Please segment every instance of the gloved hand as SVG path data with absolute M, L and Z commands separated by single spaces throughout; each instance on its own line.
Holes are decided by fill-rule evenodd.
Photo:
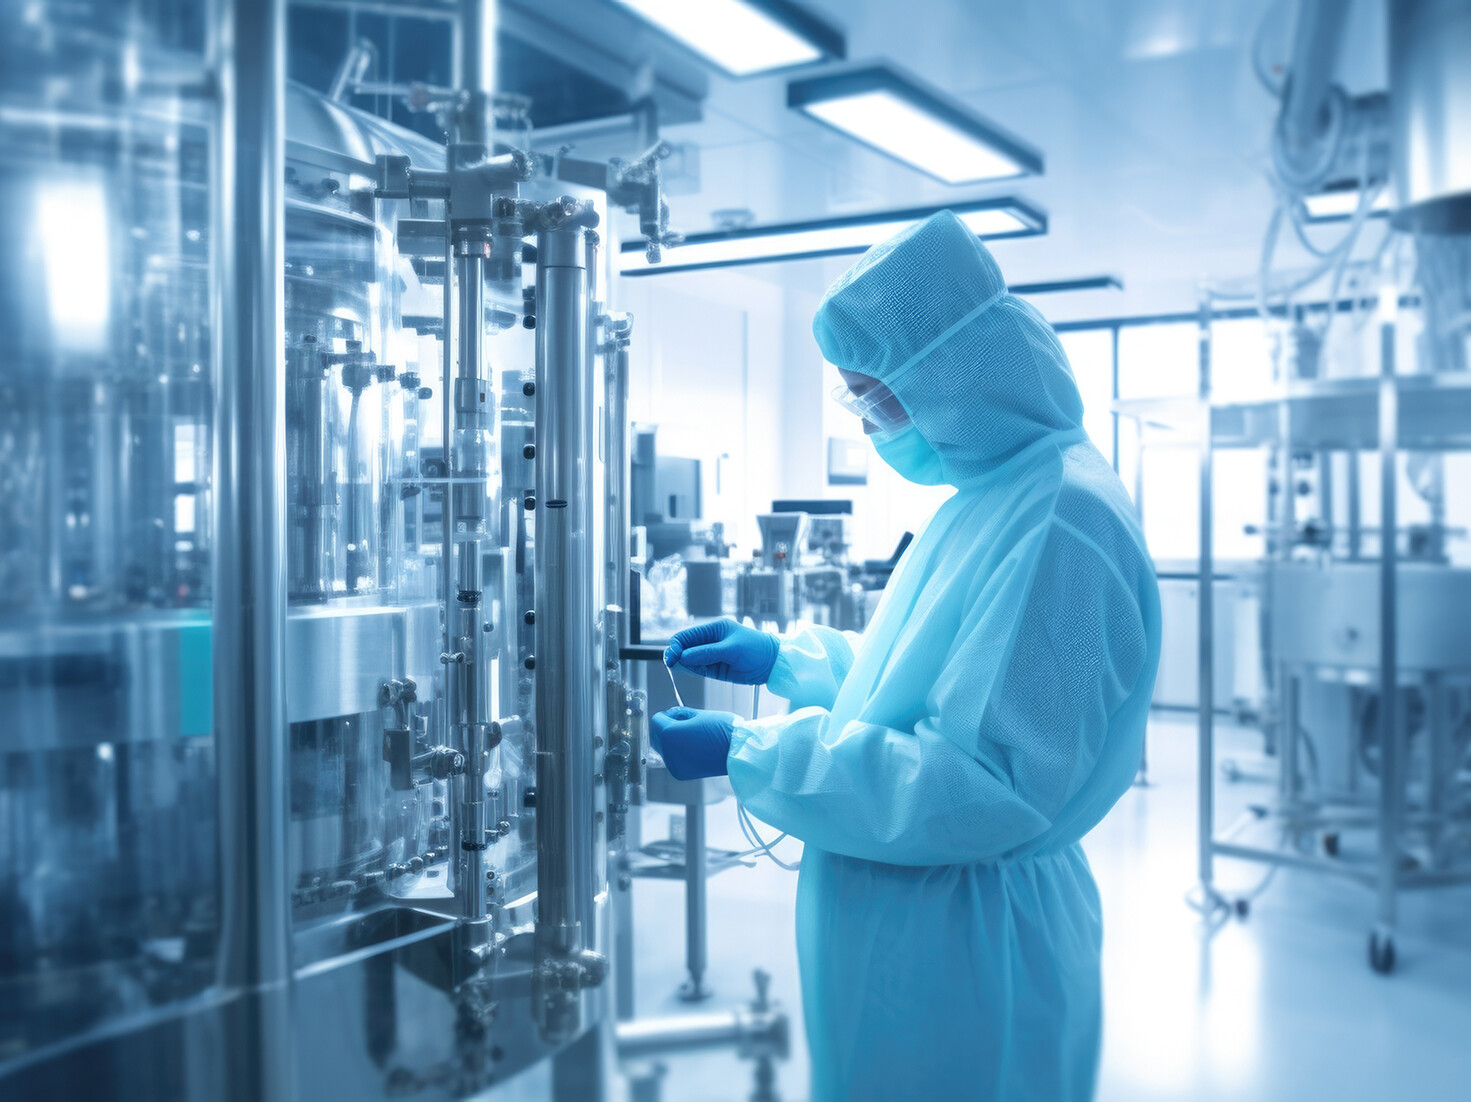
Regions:
M 736 717 L 732 713 L 677 707 L 653 715 L 650 720 L 650 740 L 654 749 L 661 754 L 671 775 L 679 781 L 727 775 L 727 759 Z
M 776 636 L 747 627 L 728 618 L 682 630 L 674 636 L 664 654 L 666 666 L 679 666 L 701 676 L 741 684 L 765 684 L 779 654 L 779 641 Z

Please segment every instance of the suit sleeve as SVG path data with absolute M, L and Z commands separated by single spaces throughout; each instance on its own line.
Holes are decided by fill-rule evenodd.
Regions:
M 1102 755 L 1111 717 L 1145 674 L 1148 650 L 1138 598 L 1092 543 L 1054 522 L 1037 538 L 1041 549 L 1019 557 L 978 595 L 959 636 L 934 658 L 942 666 L 918 718 L 894 728 L 859 717 L 835 729 L 828 704 L 803 707 L 786 716 L 738 722 L 727 762 L 734 791 L 756 817 L 823 850 L 891 864 L 936 865 L 997 859 L 1045 833 L 1091 774 Z

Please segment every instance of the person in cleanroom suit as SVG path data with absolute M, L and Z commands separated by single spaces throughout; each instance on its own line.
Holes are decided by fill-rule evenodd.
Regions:
M 1099 895 L 1079 842 L 1123 794 L 1137 773 L 1160 648 L 1159 592 L 1130 502 L 1117 477 L 1081 429 L 1082 404 L 1062 347 L 1036 310 L 1009 294 L 995 260 L 958 218 L 944 211 L 872 249 L 828 291 L 813 321 L 817 343 L 849 384 L 838 400 L 859 412 L 880 456 L 910 482 L 956 487 L 903 557 L 862 637 L 813 626 L 781 638 L 721 620 L 676 635 L 665 661 L 709 676 L 766 686 L 792 704 L 788 715 L 747 721 L 720 712 L 674 709 L 652 717 L 653 741 L 676 778 L 724 773 L 751 814 L 805 842 L 798 893 L 798 946 L 816 1100 L 1083 1100 L 1094 1092 L 1101 1031 Z

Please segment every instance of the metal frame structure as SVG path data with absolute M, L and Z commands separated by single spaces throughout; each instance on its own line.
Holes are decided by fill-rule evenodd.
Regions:
M 200 56 L 146 36 L 136 44 L 196 61 L 209 91 L 175 119 L 144 105 L 170 192 L 100 142 L 76 161 L 56 157 L 57 142 L 0 149 L 21 167 L 22 188 L 103 160 L 122 192 L 145 194 L 124 224 L 172 294 L 151 314 L 122 267 L 105 272 L 133 312 L 84 360 L 68 361 L 45 344 L 54 317 L 23 330 L 37 413 L 48 418 L 62 377 L 89 433 L 60 448 L 40 429 L 28 437 L 63 516 L 142 534 L 145 558 L 187 494 L 210 545 L 185 560 L 205 576 L 197 586 L 132 583 L 98 538 L 85 545 L 101 564 L 62 562 L 46 532 L 7 534 L 6 560 L 55 579 L 47 592 L 13 594 L 0 613 L 0 698 L 20 716 L 0 750 L 0 807 L 54 846 L 0 845 L 1 977 L 13 999 L 0 1016 L 0 1094 L 286 1102 L 324 1092 L 365 1097 L 465 1098 L 549 1060 L 557 1100 L 610 1097 L 616 1058 L 726 1044 L 752 1059 L 763 1098 L 786 1047 L 786 1014 L 759 991 L 750 1007 L 690 1021 L 613 1022 L 614 993 L 631 1020 L 631 895 L 607 875 L 639 842 L 635 819 L 647 785 L 644 666 L 629 653 L 632 593 L 627 405 L 631 319 L 607 312 L 599 272 L 610 269 L 596 227 L 614 205 L 635 212 L 654 252 L 668 240 L 657 143 L 633 164 L 578 161 L 518 146 L 524 103 L 495 96 L 495 2 L 467 0 L 453 13 L 462 91 L 440 106 L 453 132 L 447 149 L 285 82 L 285 2 L 215 0 Z M 152 497 L 121 500 L 105 469 L 115 444 L 126 457 L 150 448 Z M 136 421 L 98 399 L 95 379 L 119 376 L 153 402 Z M 201 134 L 197 182 L 174 161 L 181 119 Z M 438 399 L 442 451 L 419 451 L 419 418 Z M 68 102 L 42 123 L 98 132 L 94 116 Z M 180 438 L 213 464 L 181 476 L 172 462 Z M 154 397 L 175 384 L 213 398 L 189 410 Z M 99 30 L 99 70 L 125 52 Z M 154 844 L 187 834 L 186 861 Z M 54 852 L 69 847 L 72 869 L 56 876 Z M 100 128 L 125 129 L 129 102 Z
M 1346 876 L 1375 890 L 1375 920 L 1369 936 L 1369 964 L 1379 972 L 1393 970 L 1399 891 L 1471 881 L 1471 863 L 1419 869 L 1403 866 L 1411 829 L 1435 828 L 1447 811 L 1432 804 L 1412 818 L 1407 815 L 1409 738 L 1403 688 L 1413 681 L 1427 686 L 1431 741 L 1445 741 L 1444 674 L 1471 671 L 1471 660 L 1443 669 L 1422 638 L 1402 639 L 1410 607 L 1422 615 L 1428 608 L 1418 590 L 1414 605 L 1405 606 L 1404 569 L 1397 552 L 1399 456 L 1406 451 L 1463 451 L 1471 448 L 1471 382 L 1456 375 L 1400 374 L 1396 362 L 1397 308 L 1381 312 L 1379 326 L 1380 372 L 1375 379 L 1309 379 L 1281 384 L 1281 394 L 1260 401 L 1225 403 L 1213 400 L 1212 320 L 1220 316 L 1207 296 L 1198 311 L 1199 391 L 1196 400 L 1116 402 L 1115 412 L 1170 431 L 1190 433 L 1198 446 L 1200 490 L 1200 546 L 1198 635 L 1198 893 L 1191 903 L 1205 913 L 1246 912 L 1248 899 L 1230 900 L 1215 887 L 1215 859 L 1226 857 Z M 1214 610 L 1213 453 L 1220 449 L 1266 446 L 1285 456 L 1320 450 L 1372 451 L 1377 457 L 1380 480 L 1381 546 L 1375 564 L 1372 652 L 1354 644 L 1360 637 L 1357 627 L 1342 630 L 1341 657 L 1324 667 L 1328 659 L 1304 646 L 1275 656 L 1276 706 L 1279 770 L 1277 811 L 1290 835 L 1325 831 L 1323 857 L 1236 840 L 1236 831 L 1256 820 L 1249 817 L 1222 835 L 1216 825 L 1215 759 Z M 1378 788 L 1372 807 L 1337 807 L 1306 799 L 1299 785 L 1301 681 L 1314 670 L 1341 670 L 1377 690 Z M 1338 830 L 1367 826 L 1374 828 L 1376 845 L 1373 865 L 1353 862 L 1338 851 Z M 1355 488 L 1350 494 L 1349 545 L 1355 558 L 1362 553 Z M 1274 617 L 1323 616 L 1325 609 L 1275 609 Z M 1285 493 L 1287 515 L 1280 525 L 1292 526 L 1291 493 Z M 1290 539 L 1278 539 L 1279 555 L 1290 551 Z

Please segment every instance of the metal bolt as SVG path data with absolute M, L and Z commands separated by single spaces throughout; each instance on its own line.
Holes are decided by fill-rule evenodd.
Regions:
M 525 496 L 523 503 L 524 508 L 529 511 L 536 509 L 536 499 L 533 495 L 529 494 Z
M 524 667 L 529 670 L 534 669 L 535 667 L 535 659 L 534 655 L 528 655 L 524 662 Z
M 534 444 L 528 443 L 522 449 L 524 458 L 528 460 L 534 459 L 536 454 L 536 449 Z
M 526 625 L 531 625 L 535 623 L 535 614 L 534 610 L 527 610 L 524 614 L 523 618 Z
M 530 397 L 534 395 L 536 391 L 535 383 L 532 381 L 527 381 L 523 383 L 522 389 L 523 395 Z

